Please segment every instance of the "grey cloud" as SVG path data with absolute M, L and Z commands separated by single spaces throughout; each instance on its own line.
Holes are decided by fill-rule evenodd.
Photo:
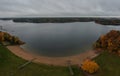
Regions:
M 120 16 L 120 3 L 119 5 L 120 1 L 118 0 L 0 0 L 0 17 L 14 17 L 18 16 L 16 17 L 25 16 Z

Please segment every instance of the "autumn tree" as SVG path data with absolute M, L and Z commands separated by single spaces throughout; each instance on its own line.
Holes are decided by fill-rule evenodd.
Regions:
M 2 32 L 0 32 L 0 42 L 2 43 L 4 40 L 4 33 Z
M 87 72 L 91 74 L 97 72 L 99 68 L 98 64 L 94 61 L 88 59 L 86 60 L 82 63 L 81 70 L 82 68 L 82 70 Z
M 120 49 L 120 31 L 114 30 L 112 30 L 105 35 L 101 35 L 99 39 L 95 42 L 94 48 L 97 49 L 95 48 L 99 48 L 103 50 L 108 50 L 110 52 L 118 53 L 118 52 Z
M 21 45 L 25 43 L 21 41 L 18 37 L 14 36 L 13 36 L 10 34 L 6 32 L 1 32 L 0 30 L 0 43 L 2 43 L 4 41 L 9 42 L 11 44 L 16 44 Z

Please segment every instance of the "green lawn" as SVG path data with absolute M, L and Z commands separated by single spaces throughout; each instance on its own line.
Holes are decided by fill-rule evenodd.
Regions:
M 70 76 L 70 75 L 68 67 L 53 66 L 41 64 L 31 63 L 21 70 L 16 69 L 21 65 L 25 63 L 26 61 L 18 57 L 13 54 L 6 48 L 2 46 L 0 46 L 0 76 Z M 94 59 L 100 66 L 100 70 L 95 74 L 93 75 L 96 76 L 120 76 L 120 57 L 112 54 L 106 53 L 108 52 L 103 52 L 102 54 Z M 75 74 L 74 76 L 84 76 L 82 72 L 80 71 L 78 67 L 74 66 L 72 66 L 73 70 Z M 12 75 L 13 74 L 15 75 Z
M 2 46 L 0 46 L 0 76 L 70 76 L 69 70 L 68 67 L 65 67 L 53 66 L 41 64 L 31 63 L 21 70 L 16 69 L 21 65 L 25 63 L 26 61 L 18 57 L 13 54 L 6 48 Z M 79 68 L 74 66 L 72 67 L 75 73 L 75 75 L 73 76 L 83 76 L 83 75 L 79 69 Z M 12 75 L 13 74 L 15 75 Z
M 101 67 L 98 73 L 97 72 L 95 76 L 120 76 L 120 57 L 116 55 L 108 53 L 109 52 L 105 52 L 103 53 L 99 56 L 95 58 L 96 61 L 100 66 Z

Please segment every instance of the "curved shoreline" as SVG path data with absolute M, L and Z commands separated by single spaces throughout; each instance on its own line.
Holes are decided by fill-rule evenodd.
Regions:
M 59 66 L 57 65 L 62 66 L 67 66 L 67 61 L 71 61 L 71 64 L 74 65 L 78 65 L 82 63 L 83 61 L 84 60 L 89 57 L 89 58 L 93 58 L 97 56 L 98 54 L 95 53 L 95 51 L 91 50 L 81 53 L 77 55 L 65 57 L 47 57 L 34 54 L 30 52 L 24 50 L 24 49 L 17 45 L 13 46 L 7 46 L 7 47 L 11 52 L 19 57 L 20 57 L 26 60 L 30 60 L 34 58 L 36 58 L 33 62 L 37 63 L 41 63 L 45 64 Z

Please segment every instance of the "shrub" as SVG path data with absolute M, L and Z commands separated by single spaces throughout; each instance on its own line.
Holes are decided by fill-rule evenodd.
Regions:
M 98 64 L 94 61 L 90 60 L 86 59 L 88 60 L 85 60 L 82 64 L 81 68 L 82 70 L 87 72 L 91 74 L 96 72 L 99 68 Z

